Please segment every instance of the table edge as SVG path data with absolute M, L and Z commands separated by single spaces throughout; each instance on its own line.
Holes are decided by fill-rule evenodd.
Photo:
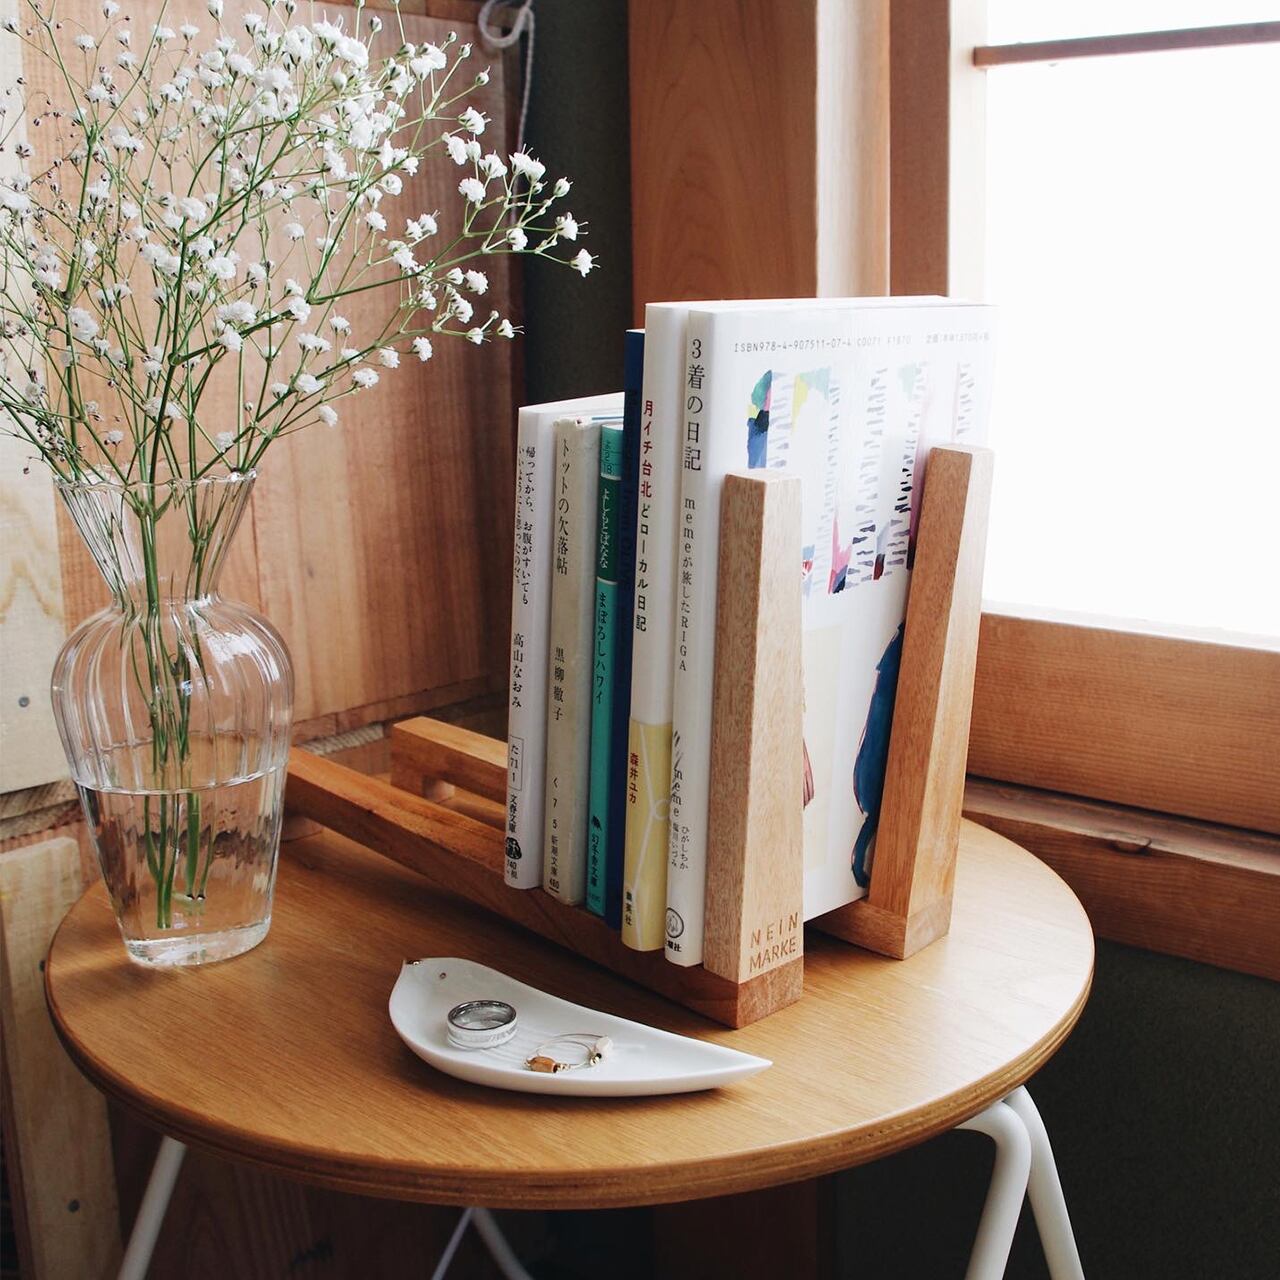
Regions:
M 122 1078 L 103 1068 L 80 1047 L 65 1025 L 51 987 L 51 966 L 45 964 L 45 996 L 57 1037 L 81 1073 L 98 1089 L 143 1122 L 198 1150 L 316 1186 L 369 1196 L 446 1205 L 481 1205 L 497 1209 L 592 1209 L 629 1207 L 702 1199 L 768 1188 L 818 1177 L 894 1154 L 952 1129 L 1028 1081 L 1060 1047 L 1078 1022 L 1092 988 L 1096 957 L 1091 957 L 1089 970 L 1075 1000 L 1048 1032 L 1017 1058 L 979 1080 L 923 1107 L 891 1117 L 869 1138 L 865 1127 L 715 1158 L 646 1166 L 597 1167 L 586 1173 L 569 1173 L 553 1168 L 515 1173 L 507 1169 L 487 1175 L 445 1169 L 429 1170 L 401 1161 L 344 1161 L 323 1150 L 260 1139 L 246 1140 L 244 1132 L 214 1125 L 179 1106 L 161 1106 L 139 1097 Z M 55 948 L 61 922 L 49 949 Z

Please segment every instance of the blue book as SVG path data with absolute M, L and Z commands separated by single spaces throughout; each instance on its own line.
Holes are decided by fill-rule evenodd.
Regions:
M 596 575 L 592 624 L 590 763 L 586 881 L 586 906 L 595 914 L 607 917 L 609 852 L 612 833 L 612 805 L 614 753 L 615 665 L 618 624 L 619 585 L 618 573 L 623 457 L 623 427 L 609 422 L 601 427 L 598 502 Z
M 611 786 L 606 871 L 606 920 L 614 927 L 621 929 L 626 835 L 626 819 L 629 760 L 629 727 L 632 680 L 633 629 L 639 495 L 642 478 L 642 389 L 645 334 L 643 328 L 626 331 L 624 350 L 623 462 L 620 495 L 620 532 L 618 542 L 616 633 L 614 659 Z

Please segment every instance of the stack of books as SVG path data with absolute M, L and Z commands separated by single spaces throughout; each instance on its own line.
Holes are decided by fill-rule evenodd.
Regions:
M 925 460 L 933 443 L 983 443 L 990 399 L 994 320 L 991 308 L 939 298 L 876 298 L 649 304 L 644 329 L 627 332 L 622 393 L 522 408 L 519 413 L 510 692 L 506 881 L 517 889 L 538 888 L 605 917 L 636 950 L 664 950 L 677 965 L 700 964 L 707 895 L 706 857 L 717 593 L 735 586 L 718 580 L 719 502 L 725 474 L 764 468 L 788 471 L 802 480 L 803 545 L 796 550 L 802 585 L 804 717 L 804 918 L 840 907 L 865 893 L 874 854 Z

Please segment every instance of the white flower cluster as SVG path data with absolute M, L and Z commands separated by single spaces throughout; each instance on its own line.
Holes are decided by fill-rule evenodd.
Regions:
M 405 43 L 389 58 L 370 51 L 381 22 L 357 3 L 346 22 L 331 15 L 298 22 L 297 0 L 268 0 L 233 27 L 220 0 L 206 0 L 210 23 L 146 29 L 103 0 L 101 29 L 78 30 L 49 16 L 43 0 L 23 0 L 24 18 L 5 25 L 57 66 L 57 79 L 76 90 L 69 110 L 31 99 L 17 120 L 0 111 L 0 143 L 28 162 L 34 153 L 23 135 L 37 127 L 71 140 L 67 150 L 33 174 L 0 179 L 0 403 L 55 470 L 68 477 L 106 469 L 125 481 L 156 474 L 157 465 L 193 478 L 217 464 L 251 468 L 273 440 L 314 420 L 337 424 L 335 401 L 378 385 L 382 371 L 433 358 L 432 337 L 452 334 L 476 344 L 518 332 L 497 310 L 476 311 L 491 282 L 475 261 L 493 255 L 531 253 L 565 262 L 585 276 L 595 264 L 586 249 L 565 253 L 582 231 L 572 214 L 551 210 L 571 189 L 566 178 L 547 184 L 544 165 L 522 151 L 505 157 L 480 145 L 490 120 L 465 98 L 489 80 L 487 71 L 463 77 L 472 49 L 451 36 L 439 45 Z M 463 169 L 454 210 L 399 209 L 431 153 Z M 236 387 L 236 429 L 205 431 L 200 401 L 216 385 Z M 105 384 L 118 410 L 105 416 L 84 389 Z M 355 323 L 337 309 L 350 298 Z

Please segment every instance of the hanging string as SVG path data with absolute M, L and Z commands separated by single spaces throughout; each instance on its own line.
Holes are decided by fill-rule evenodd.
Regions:
M 524 150 L 526 125 L 532 80 L 535 19 L 532 0 L 484 0 L 477 21 L 481 42 L 491 52 L 503 51 L 517 44 L 523 34 L 527 34 L 523 88 L 517 135 L 517 150 Z M 510 28 L 504 32 L 494 24 L 493 15 L 500 8 L 505 11 L 503 16 L 511 21 Z

